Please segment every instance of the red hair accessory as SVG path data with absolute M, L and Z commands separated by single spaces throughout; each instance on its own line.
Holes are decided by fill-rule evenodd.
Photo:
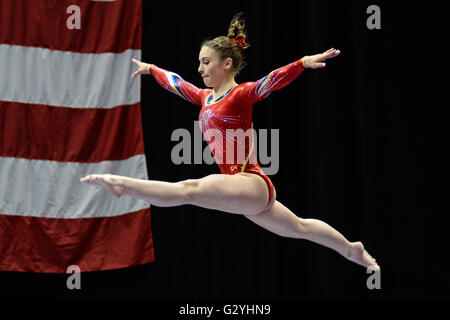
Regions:
M 240 45 L 241 47 L 242 50 L 244 48 L 246 44 L 245 39 L 241 39 L 231 38 L 232 41 L 236 44 Z

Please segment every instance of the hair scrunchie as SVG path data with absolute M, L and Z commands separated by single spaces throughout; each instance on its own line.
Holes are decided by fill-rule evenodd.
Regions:
M 233 42 L 241 47 L 241 49 L 245 49 L 244 48 L 246 44 L 245 39 L 241 39 L 231 38 L 231 39 Z

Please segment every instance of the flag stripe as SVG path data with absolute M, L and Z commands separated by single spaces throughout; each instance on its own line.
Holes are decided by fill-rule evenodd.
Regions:
M 2 183 L 0 187 L 0 210 L 1 214 L 54 218 L 80 218 L 114 216 L 122 215 L 127 213 L 141 210 L 149 207 L 148 202 L 126 196 L 118 198 L 114 197 L 104 188 L 81 183 L 79 179 L 91 173 L 103 174 L 108 173 L 142 179 L 147 179 L 147 169 L 144 155 L 138 155 L 122 161 L 104 161 L 97 163 L 61 162 L 0 157 L 0 179 Z
M 134 104 L 140 101 L 140 81 L 136 78 L 130 78 L 136 68 L 130 59 L 135 58 L 140 60 L 141 50 L 127 50 L 119 54 L 108 53 L 96 54 L 90 54 L 56 51 L 33 47 L 13 46 L 0 44 L 0 61 L 8 61 L 2 65 L 0 76 L 0 99 L 4 101 L 12 101 L 25 103 L 77 108 L 112 108 L 117 106 Z
M 45 48 L 55 50 L 89 53 L 122 52 L 128 49 L 141 49 L 141 0 L 120 0 L 112 2 L 79 1 L 67 0 L 44 0 L 34 1 L 0 0 L 0 43 L 24 46 Z M 73 5 L 79 6 L 80 30 L 70 27 L 76 23 L 74 19 L 77 9 Z
M 121 268 L 142 264 L 154 261 L 154 255 L 150 216 L 150 209 L 144 209 L 139 211 L 115 217 L 76 219 L 58 219 L 22 216 L 13 216 L 0 214 L 0 233 L 4 241 L 0 241 L 0 270 L 28 272 L 64 273 L 69 265 L 78 265 L 82 271 L 103 270 Z M 11 245 L 12 238 L 15 244 Z
M 139 154 L 144 154 L 144 148 L 141 118 L 140 103 L 128 106 L 121 106 L 111 109 L 82 109 L 62 107 L 57 108 L 45 105 L 34 105 L 12 102 L 0 102 L 0 152 L 0 156 L 4 157 L 21 158 L 40 160 L 89 162 L 97 162 L 107 160 L 123 160 Z
M 140 78 L 130 78 L 137 67 L 131 62 L 132 58 L 141 60 L 142 12 L 142 0 L 93 1 L 83 0 L 0 0 L 0 61 L 4 61 L 0 75 L 0 188 L 0 270 L 35 272 L 64 273 L 69 265 L 77 265 L 84 271 L 104 270 L 122 268 L 154 261 L 149 203 L 129 196 L 114 197 L 105 188 L 81 183 L 80 178 L 93 173 L 108 173 L 148 180 L 143 138 L 140 104 Z

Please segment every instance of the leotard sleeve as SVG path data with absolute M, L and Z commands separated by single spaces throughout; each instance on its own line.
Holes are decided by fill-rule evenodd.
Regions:
M 184 80 L 177 74 L 158 67 L 151 63 L 150 68 L 150 73 L 162 87 L 171 92 L 174 93 L 190 102 L 200 106 L 202 105 L 201 96 L 202 89 L 200 89 L 188 82 Z
M 277 69 L 271 72 L 266 76 L 255 82 L 248 82 L 246 88 L 248 91 L 248 97 L 252 103 L 262 100 L 268 96 L 271 92 L 276 91 L 281 89 L 293 81 L 297 77 L 307 68 L 303 66 L 303 58 L 298 60 L 287 65 Z

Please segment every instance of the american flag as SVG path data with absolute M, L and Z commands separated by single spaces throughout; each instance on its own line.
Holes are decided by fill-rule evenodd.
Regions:
M 118 198 L 112 197 L 102 188 L 96 188 L 80 183 L 80 178 L 92 173 L 109 173 L 144 179 L 148 179 L 143 139 L 140 96 L 140 77 L 130 78 L 134 68 L 132 58 L 141 60 L 142 0 L 95 1 L 81 0 L 0 0 L 0 270 L 9 271 L 64 273 L 69 265 L 76 265 L 83 271 L 116 269 L 155 261 L 151 227 L 150 205 L 146 202 L 125 196 Z

